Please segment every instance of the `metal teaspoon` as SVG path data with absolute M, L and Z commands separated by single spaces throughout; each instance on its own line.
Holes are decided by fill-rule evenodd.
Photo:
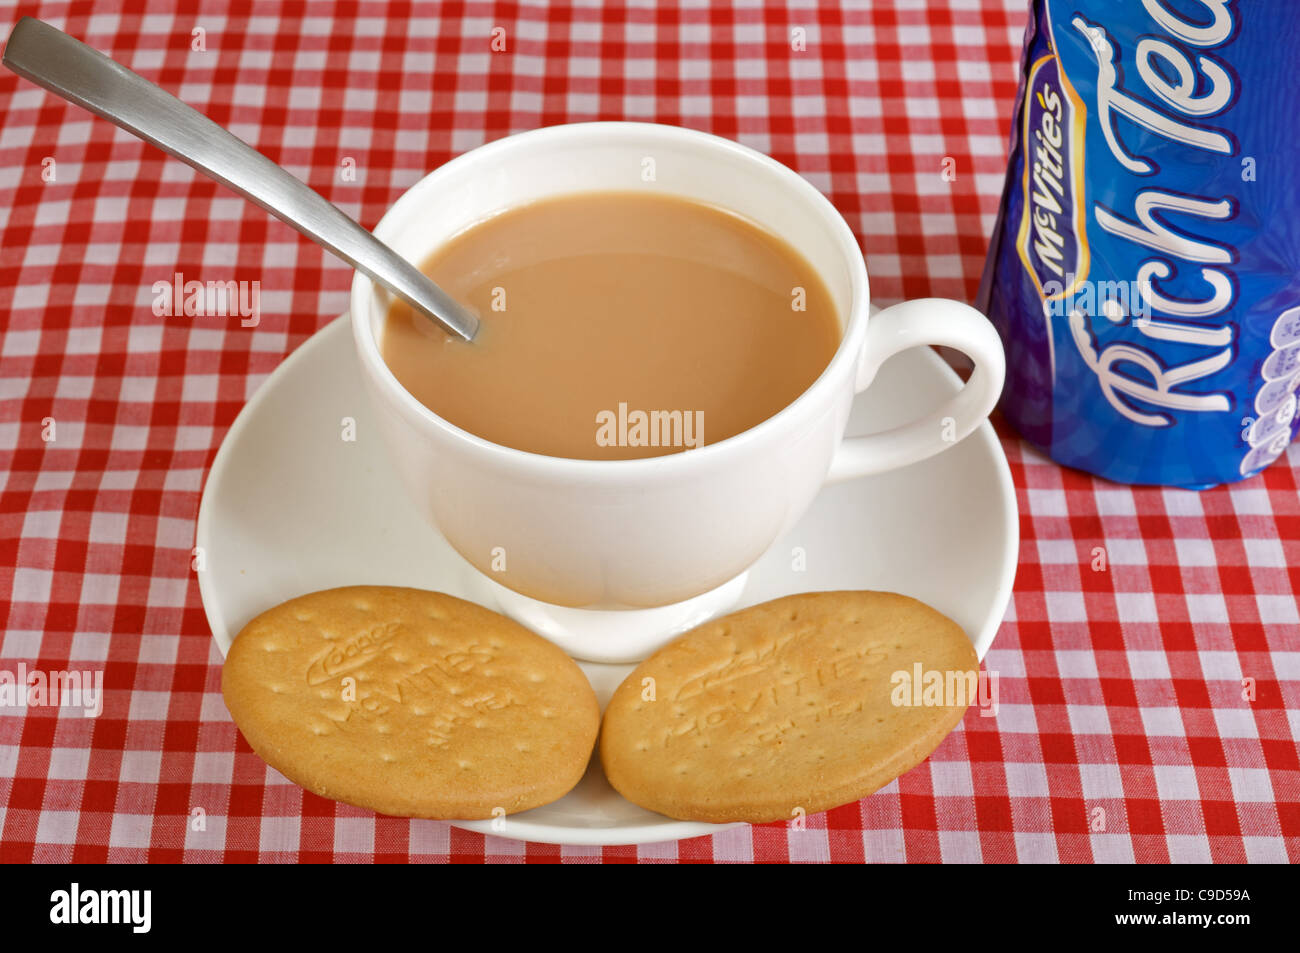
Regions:
M 2 64 L 19 75 L 113 123 L 193 167 L 256 204 L 367 275 L 460 339 L 473 340 L 480 322 L 470 309 L 453 299 L 411 264 L 308 186 L 228 131 L 171 95 L 110 58 L 40 20 L 25 16 L 15 25 L 3 52 Z

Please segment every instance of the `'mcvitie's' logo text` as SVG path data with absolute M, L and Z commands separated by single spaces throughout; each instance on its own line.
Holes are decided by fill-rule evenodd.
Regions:
M 1024 151 L 1023 212 L 1018 243 L 1019 253 L 1045 299 L 1072 291 L 1066 281 L 1083 281 L 1088 270 L 1086 232 L 1076 219 L 1081 210 L 1074 146 L 1076 138 L 1075 125 L 1081 118 L 1064 84 L 1059 62 L 1053 54 L 1038 59 L 1032 66 L 1026 92 L 1022 146 Z

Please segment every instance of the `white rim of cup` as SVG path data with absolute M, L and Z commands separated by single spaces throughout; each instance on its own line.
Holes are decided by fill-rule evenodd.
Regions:
M 845 364 L 854 365 L 849 372 L 850 386 L 854 386 L 869 313 L 869 287 L 866 266 L 856 239 L 844 218 L 825 195 L 803 177 L 772 157 L 732 140 L 689 128 L 655 123 L 604 121 L 553 125 L 504 137 L 471 149 L 438 167 L 402 194 L 374 227 L 375 236 L 387 241 L 387 231 L 442 178 L 471 163 L 493 158 L 496 153 L 525 148 L 533 139 L 646 134 L 688 139 L 730 152 L 738 161 L 755 163 L 774 173 L 819 212 L 849 266 L 850 291 L 849 312 L 836 353 L 814 382 L 778 412 L 742 432 L 705 446 L 652 457 L 611 460 L 557 457 L 512 448 L 478 436 L 443 419 L 415 398 L 397 379 L 380 354 L 371 321 L 357 319 L 357 306 L 370 301 L 375 282 L 361 272 L 355 272 L 351 293 L 353 337 L 362 360 L 376 370 L 384 386 L 395 393 L 402 413 L 451 434 L 484 454 L 518 465 L 545 468 L 576 477 L 633 477 L 652 470 L 702 466 L 728 451 L 763 438 L 768 432 L 780 426 L 830 386 Z

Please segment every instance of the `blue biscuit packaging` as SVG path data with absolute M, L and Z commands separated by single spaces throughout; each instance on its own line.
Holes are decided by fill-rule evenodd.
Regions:
M 1300 1 L 1284 0 L 1035 0 L 1030 11 L 1005 189 L 977 303 L 1000 331 L 1009 360 L 1001 410 L 1024 437 L 1060 462 L 1120 482 L 1201 488 L 1251 477 L 1281 456 L 1296 434 L 1300 363 L 1300 69 Z

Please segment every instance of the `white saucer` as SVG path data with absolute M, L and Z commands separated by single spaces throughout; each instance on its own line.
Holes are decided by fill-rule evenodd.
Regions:
M 251 617 L 291 597 L 336 586 L 370 584 L 410 586 L 447 592 L 498 609 L 492 586 L 412 511 L 385 454 L 357 368 L 346 314 L 315 334 L 280 365 L 242 410 L 216 456 L 203 493 L 195 538 L 205 563 L 198 577 L 204 609 L 221 653 Z M 982 659 L 1000 626 L 1011 592 L 1019 546 L 1018 513 L 1009 469 L 992 427 L 987 422 L 961 444 L 927 461 L 891 473 L 826 487 L 801 522 L 750 570 L 739 607 L 805 590 L 876 589 L 901 592 L 929 603 L 964 626 Z M 493 821 L 457 821 L 455 826 L 500 836 L 551 843 L 603 845 L 655 842 L 711 834 L 731 826 L 676 821 L 632 805 L 610 788 L 596 758 L 578 788 L 554 804 Z M 904 422 L 958 390 L 958 376 L 930 349 L 916 348 L 889 361 L 855 405 L 848 432 L 865 433 Z M 633 666 L 583 662 L 602 705 Z M 355 419 L 355 441 L 343 440 L 344 417 Z M 807 568 L 795 571 L 798 546 Z

